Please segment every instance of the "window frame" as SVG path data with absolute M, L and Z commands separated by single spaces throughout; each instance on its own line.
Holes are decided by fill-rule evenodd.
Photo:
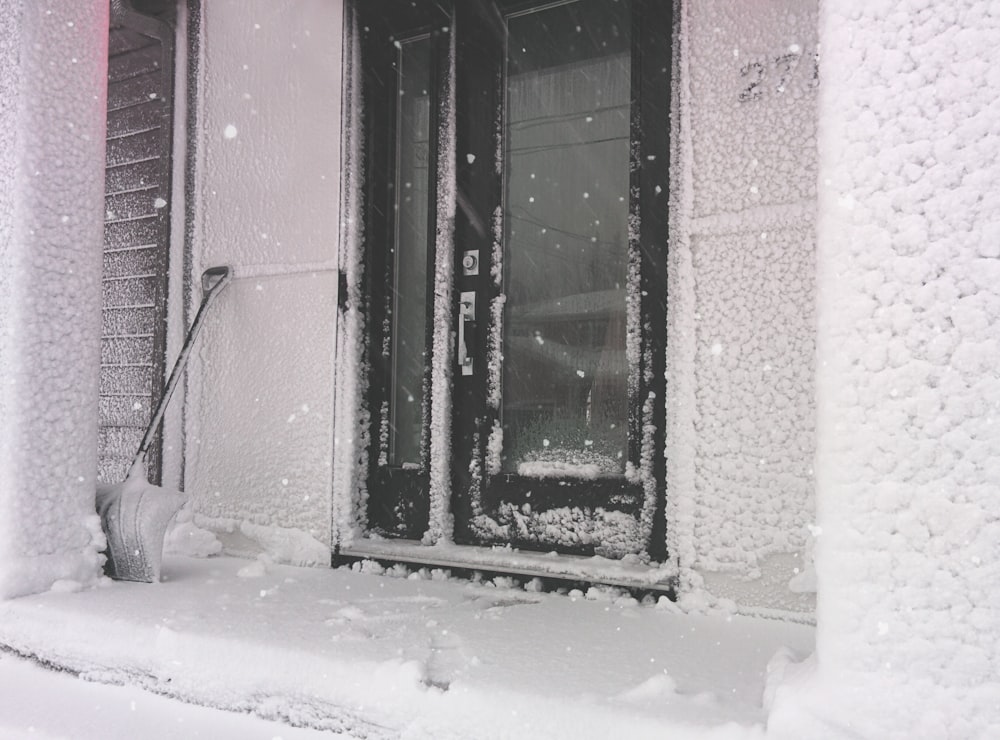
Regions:
M 365 407 L 369 410 L 367 463 L 369 492 L 367 517 L 368 529 L 384 535 L 419 540 L 429 525 L 429 447 L 427 427 L 433 307 L 427 301 L 425 341 L 427 356 L 423 381 L 421 450 L 419 470 L 382 462 L 388 454 L 388 440 L 383 433 L 388 422 L 393 363 L 390 333 L 395 265 L 394 253 L 388 248 L 395 245 L 396 221 L 394 214 L 398 109 L 398 49 L 391 43 L 376 43 L 372 39 L 381 33 L 384 38 L 405 41 L 429 35 L 431 42 L 431 95 L 428 156 L 429 172 L 436 172 L 438 157 L 438 125 L 441 116 L 439 97 L 436 92 L 447 56 L 447 16 L 442 13 L 428 15 L 411 4 L 382 0 L 358 3 L 363 53 L 363 97 L 362 122 L 365 170 L 363 201 L 365 243 L 363 300 L 366 304 L 361 312 L 367 321 L 364 352 L 370 379 L 365 397 Z M 436 177 L 428 178 L 427 295 L 433 296 Z M 391 6 L 391 14 L 382 10 Z

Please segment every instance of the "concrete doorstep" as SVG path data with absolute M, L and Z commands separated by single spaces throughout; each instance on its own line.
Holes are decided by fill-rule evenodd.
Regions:
M 133 686 L 188 702 L 359 738 L 520 738 L 661 737 L 667 729 L 676 737 L 761 737 L 766 717 L 762 702 L 768 663 L 776 654 L 804 656 L 813 649 L 812 627 L 740 616 L 683 614 L 673 604 L 643 605 L 614 588 L 564 595 L 523 590 L 507 579 L 479 583 L 448 578 L 443 571 L 386 570 L 373 564 L 338 570 L 293 567 L 227 557 L 201 559 L 167 556 L 161 584 L 106 582 L 100 588 L 76 592 L 53 592 L 0 603 L 0 646 L 90 681 Z

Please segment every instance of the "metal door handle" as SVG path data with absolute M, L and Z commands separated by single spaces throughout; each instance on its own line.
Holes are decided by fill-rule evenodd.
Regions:
M 473 358 L 469 345 L 474 345 L 474 335 L 476 300 L 476 293 L 472 291 L 460 292 L 458 331 L 457 361 L 463 376 L 472 376 L 474 371 Z

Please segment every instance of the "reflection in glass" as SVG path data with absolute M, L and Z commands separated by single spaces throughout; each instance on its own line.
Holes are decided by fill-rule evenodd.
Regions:
M 503 471 L 531 475 L 562 475 L 585 477 L 623 473 L 627 446 L 626 280 L 627 276 L 630 106 L 630 18 L 626 1 L 579 0 L 508 17 L 506 132 L 506 201 L 504 357 L 502 421 L 504 426 Z
M 430 39 L 425 37 L 399 43 L 398 60 L 399 80 L 396 137 L 395 225 L 392 324 L 392 379 L 389 427 L 389 464 L 399 466 L 419 465 L 422 422 L 423 383 L 425 363 L 428 203 L 429 98 L 430 82 Z

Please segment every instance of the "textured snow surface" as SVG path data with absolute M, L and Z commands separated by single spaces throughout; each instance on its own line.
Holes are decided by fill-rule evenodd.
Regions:
M 186 486 L 199 515 L 214 519 L 240 519 L 256 524 L 298 528 L 318 540 L 329 540 L 329 496 L 332 460 L 332 410 L 331 375 L 317 378 L 321 369 L 331 370 L 332 317 L 335 311 L 336 281 L 330 272 L 307 275 L 237 278 L 213 308 L 195 350 L 203 363 L 199 392 L 188 407 L 196 423 L 189 429 Z M 299 321 L 275 321 L 275 311 Z
M 355 738 L 762 738 L 766 668 L 773 655 L 800 656 L 812 648 L 812 628 L 723 615 L 686 616 L 668 602 L 642 604 L 612 588 L 561 595 L 514 588 L 512 579 L 476 583 L 448 580 L 442 571 L 409 573 L 400 566 L 388 572 L 371 562 L 350 570 L 301 569 L 222 557 L 202 560 L 167 556 L 160 585 L 113 583 L 86 592 L 29 597 L 0 604 L 0 644 L 77 672 L 90 681 L 124 684 L 127 697 L 109 692 L 99 711 L 78 701 L 81 684 L 60 683 L 68 702 L 18 702 L 17 690 L 0 692 L 0 728 L 26 732 L 28 722 L 45 732 L 60 720 L 62 707 L 80 713 L 78 738 L 126 738 L 136 719 L 117 729 L 100 717 L 153 699 L 136 687 L 214 707 L 236 710 L 234 721 L 245 722 L 249 714 Z M 26 668 L 0 652 L 0 680 Z
M 658 588 L 666 588 L 672 584 L 675 573 L 671 565 L 645 562 L 635 553 L 618 558 L 599 556 L 557 556 L 554 552 L 529 551 L 506 546 L 476 547 L 443 542 L 429 547 L 409 540 L 367 538 L 357 541 L 349 554 L 404 563 L 433 564 L 440 567 L 473 567 L 486 571 L 519 574 L 534 578 L 549 575 L 575 581 L 593 581 L 611 585 Z M 732 614 L 735 610 L 726 604 L 711 603 L 706 598 L 701 606 L 691 605 L 686 611 L 701 613 L 722 609 Z M 573 515 L 573 509 L 552 510 L 552 517 L 564 516 L 569 520 Z M 591 526 L 601 520 L 602 512 L 584 525 Z M 564 527 L 563 536 L 572 534 L 572 527 Z M 612 512 L 607 517 L 622 516 L 619 512 Z M 577 520 L 581 520 L 581 512 L 575 510 Z M 612 526 L 620 527 L 622 522 L 612 522 Z M 634 537 L 634 532 L 628 532 L 625 538 Z
M 597 507 L 557 507 L 541 510 L 532 509 L 528 504 L 520 505 L 503 502 L 497 506 L 495 517 L 474 516 L 472 524 L 481 535 L 495 541 L 516 539 L 557 544 L 566 547 L 592 546 L 599 557 L 621 558 L 627 556 L 638 557 L 637 552 L 647 538 L 633 515 Z M 562 473 L 562 477 L 582 477 L 578 468 L 572 473 Z
M 368 373 L 363 363 L 365 337 L 363 285 L 364 250 L 363 237 L 362 191 L 364 179 L 361 83 L 360 38 L 356 13 L 351 12 L 346 20 L 344 65 L 344 126 L 343 188 L 341 194 L 340 269 L 346 278 L 347 295 L 340 298 L 343 306 L 338 323 L 335 384 L 335 423 L 332 516 L 333 544 L 348 545 L 363 526 L 365 520 L 368 430 L 369 415 L 364 397 Z
M 1000 277 L 1000 18 L 995 1 L 962 0 L 945 4 L 848 0 L 824 5 L 821 30 L 819 284 L 818 466 L 819 537 L 816 545 L 820 679 L 854 673 L 856 691 L 844 692 L 843 703 L 861 708 L 858 732 L 867 737 L 999 737 L 1000 729 Z M 875 700 L 880 687 L 907 699 L 886 705 Z
M 696 377 L 700 416 L 694 426 L 697 435 L 696 488 L 712 498 L 698 507 L 693 536 L 703 551 L 697 564 L 710 570 L 727 570 L 759 578 L 761 557 L 777 552 L 794 552 L 803 548 L 804 523 L 810 520 L 814 434 L 812 421 L 813 363 L 808 359 L 814 350 L 813 297 L 813 236 L 807 229 L 788 229 L 770 233 L 699 236 L 693 239 L 694 268 L 699 280 Z
M 151 583 L 159 580 L 165 535 L 169 525 L 186 501 L 186 497 L 178 492 L 149 484 L 143 462 L 133 463 L 125 480 L 115 485 L 99 485 L 97 489 L 96 504 L 107 543 L 106 553 L 106 572 L 116 579 Z
M 749 606 L 809 610 L 812 599 L 787 588 L 808 551 L 808 524 L 813 520 L 812 477 L 814 414 L 814 339 L 815 101 L 816 3 L 787 0 L 733 3 L 711 0 L 684 4 L 680 16 L 681 36 L 675 76 L 672 218 L 669 275 L 667 441 L 669 550 L 678 557 L 682 583 L 691 589 L 709 585 L 713 592 Z
M 234 267 L 234 282 L 212 309 L 192 362 L 187 410 L 185 488 L 203 521 L 238 522 L 238 527 L 263 526 L 297 530 L 313 540 L 329 543 L 333 452 L 333 362 L 336 313 L 340 178 L 340 103 L 342 11 L 337 3 L 260 2 L 215 2 L 202 4 L 198 166 L 192 272 L 195 277 L 207 266 L 226 263 Z
M 275 561 L 295 565 L 330 565 L 330 543 L 318 539 L 303 530 L 269 524 L 261 525 L 249 521 L 207 517 L 195 514 L 192 522 L 194 529 L 182 524 L 177 527 L 179 531 L 171 536 L 171 541 L 176 543 L 174 553 L 197 555 L 198 541 L 203 540 L 203 548 L 214 548 L 202 532 L 214 534 L 223 551 L 245 557 L 265 556 Z M 180 543 L 186 532 L 190 541 L 187 546 Z
M 599 464 L 588 462 L 576 462 L 572 457 L 575 451 L 571 450 L 554 449 L 553 454 L 554 460 L 536 460 L 519 463 L 517 471 L 519 475 L 528 477 L 541 478 L 554 477 L 558 478 L 565 477 L 592 480 L 597 478 L 600 474 L 602 469 Z
M 92 583 L 98 576 L 103 538 L 95 511 L 98 370 L 100 362 L 101 249 L 103 213 L 104 113 L 106 90 L 108 3 L 93 1 L 55 5 L 30 2 L 5 3 L 0 14 L 0 355 L 0 598 L 48 589 L 55 582 Z M 41 92 L 59 91 L 55 100 Z
M 136 738 L 147 740 L 175 740 L 180 737 L 192 740 L 329 740 L 330 735 L 317 730 L 293 728 L 281 723 L 244 714 L 185 704 L 127 685 L 112 685 L 82 680 L 69 673 L 52 671 L 10 654 L 4 652 L 0 657 L 0 684 L 5 688 L 0 700 L 0 735 L 9 740 L 125 740 Z
M 438 136 L 439 142 L 435 216 L 436 231 L 434 249 L 435 272 L 434 279 L 434 324 L 432 344 L 432 365 L 430 423 L 430 479 L 429 484 L 430 510 L 428 530 L 424 539 L 429 543 L 451 540 L 453 525 L 451 513 L 452 384 L 454 339 L 452 325 L 453 282 L 455 252 L 454 233 L 457 191 L 455 165 L 456 144 L 455 115 L 455 34 L 450 37 L 448 76 L 443 85 Z
M 211 530 L 200 527 L 194 522 L 195 516 L 190 505 L 186 505 L 178 513 L 173 524 L 167 531 L 164 541 L 164 553 L 184 555 L 191 557 L 206 557 L 219 554 L 223 548 L 222 544 L 217 537 Z

